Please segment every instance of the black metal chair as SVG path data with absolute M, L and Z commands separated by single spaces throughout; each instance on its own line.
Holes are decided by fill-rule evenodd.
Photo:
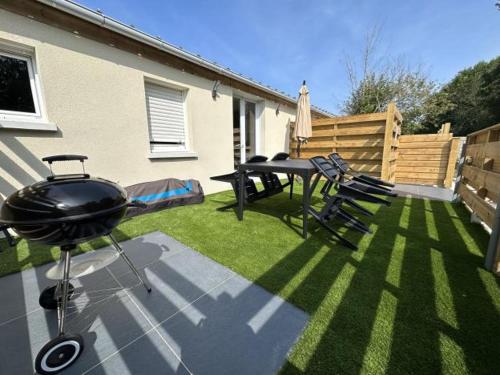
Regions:
M 340 182 L 340 172 L 325 157 L 318 156 L 310 159 L 311 163 L 317 168 L 319 175 L 316 179 L 311 190 L 314 190 L 319 181 L 319 177 L 323 176 L 326 180 L 325 185 L 330 187 L 321 189 L 325 204 L 319 212 L 311 207 L 308 212 L 324 227 L 328 230 L 346 246 L 352 249 L 356 250 L 357 246 L 339 235 L 328 223 L 333 219 L 338 219 L 348 226 L 365 234 L 370 232 L 369 228 L 362 222 L 357 219 L 341 206 L 345 203 L 363 213 L 370 212 L 356 202 L 356 200 L 387 205 L 390 205 L 390 202 L 378 197 L 369 194 L 356 187 L 362 187 L 360 183 L 352 183 L 354 181 Z M 332 195 L 330 192 L 333 185 L 337 188 L 336 193 Z
M 290 186 L 290 200 L 293 196 L 293 186 L 294 176 L 291 174 L 287 174 L 288 181 L 286 183 L 282 183 L 282 182 L 276 173 L 265 173 L 253 172 L 251 176 L 259 176 L 266 192 L 270 196 L 283 192 L 286 187 Z M 289 159 L 289 154 L 284 152 L 279 152 L 270 160 L 273 161 L 285 160 Z
M 333 164 L 337 167 L 342 175 L 343 176 L 347 175 L 351 176 L 351 179 L 357 181 L 383 189 L 385 189 L 390 192 L 395 185 L 387 181 L 382 180 L 369 175 L 363 174 L 352 169 L 346 161 L 337 153 L 333 153 L 329 155 L 329 158 Z M 392 196 L 397 196 L 394 192 Z
M 396 194 L 383 188 L 365 183 L 355 180 L 346 180 L 337 166 L 332 163 L 322 156 L 320 157 L 315 157 L 315 166 L 326 176 L 330 176 L 322 187 L 321 192 L 323 194 L 329 194 L 330 191 L 336 184 L 341 183 L 368 194 L 372 194 L 388 196 L 396 196 Z M 366 216 L 371 216 L 374 214 L 353 200 L 347 200 L 346 203 Z M 392 202 L 384 200 L 385 204 L 390 205 Z
M 351 186 L 366 193 L 387 196 L 394 197 L 398 196 L 388 187 L 374 183 L 375 181 L 379 181 L 383 183 L 387 183 L 385 181 L 366 175 L 359 174 L 351 169 L 346 161 L 340 157 L 339 153 L 333 153 L 329 155 L 331 166 L 335 167 L 339 173 L 338 182 L 348 183 Z M 371 217 L 372 213 L 354 202 L 351 202 L 350 205 L 354 207 L 365 215 Z M 334 186 L 335 182 L 331 181 L 323 185 L 322 193 L 327 192 Z
M 245 192 L 245 202 L 250 203 L 268 196 L 268 192 L 265 190 L 259 191 L 256 186 L 254 180 L 250 177 L 254 176 L 261 177 L 262 173 L 260 172 L 247 171 L 244 176 Z M 238 206 L 239 194 L 239 171 L 235 171 L 231 173 L 210 177 L 211 180 L 230 183 L 236 198 L 236 202 L 219 208 L 216 210 L 224 210 Z M 245 162 L 248 163 L 263 162 L 267 161 L 267 157 L 259 155 L 255 155 Z

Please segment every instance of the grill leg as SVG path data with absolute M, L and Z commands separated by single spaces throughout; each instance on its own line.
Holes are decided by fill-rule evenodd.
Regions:
M 138 271 L 131 261 L 122 248 L 116 240 L 112 235 L 113 234 L 109 234 L 109 237 L 112 242 L 112 244 L 122 258 L 136 276 L 144 287 L 145 287 L 148 293 L 152 292 L 149 286 L 143 279 Z
M 60 289 L 60 293 L 58 293 L 58 332 L 60 336 L 64 334 L 65 322 L 67 306 L 68 301 L 69 285 L 69 281 L 70 265 L 71 257 L 70 250 L 61 250 L 61 256 L 64 260 L 64 264 L 63 279 L 59 282 L 58 287 Z

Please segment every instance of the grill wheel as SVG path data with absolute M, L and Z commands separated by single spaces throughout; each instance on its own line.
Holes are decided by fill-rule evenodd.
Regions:
M 35 360 L 35 368 L 37 373 L 43 375 L 56 374 L 70 366 L 76 361 L 82 352 L 84 347 L 84 343 L 82 337 L 76 334 L 64 334 L 46 343 L 39 352 Z

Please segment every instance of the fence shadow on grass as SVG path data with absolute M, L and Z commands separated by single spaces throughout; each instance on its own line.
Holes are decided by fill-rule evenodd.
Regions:
M 435 245 L 434 241 L 429 241 L 427 214 L 425 210 L 424 200 L 412 198 L 411 202 L 407 228 L 396 228 L 396 232 L 405 237 L 399 274 L 400 280 L 395 289 L 396 305 L 393 325 L 387 334 L 391 336 L 388 361 L 385 372 L 389 374 L 418 373 L 441 373 L 441 356 L 439 346 L 439 337 L 435 325 L 437 318 L 435 303 L 436 297 L 431 262 L 431 244 Z
M 499 346 L 495 346 L 500 328 L 498 309 L 500 302 L 489 295 L 480 277 L 482 258 L 470 252 L 464 242 L 464 236 L 470 235 L 478 246 L 486 247 L 488 237 L 472 228 L 461 211 L 456 218 L 451 218 L 448 207 L 454 207 L 445 201 L 395 200 L 392 208 L 385 208 L 373 219 L 378 228 L 358 259 L 343 256 L 341 252 L 331 251 L 324 259 L 330 267 L 322 267 L 322 260 L 286 299 L 312 313 L 312 320 L 298 346 L 308 350 L 295 351 L 282 369 L 283 374 L 338 373 L 352 374 L 367 373 L 405 374 L 412 373 L 494 373 L 500 364 Z M 459 220 L 467 230 L 458 229 L 451 220 Z M 316 319 L 329 321 L 326 326 L 315 323 Z M 257 281 L 265 284 L 265 278 Z M 312 352 L 308 358 L 306 351 Z
M 488 238 L 485 231 L 478 224 L 468 225 L 457 221 L 449 212 L 455 213 L 460 210 L 468 216 L 464 208 L 438 202 L 431 202 L 432 211 L 439 222 L 437 229 L 440 240 L 443 272 L 447 275 L 449 290 L 446 296 L 448 303 L 454 310 L 453 318 L 440 323 L 444 326 L 441 334 L 448 336 L 444 339 L 448 342 L 446 349 L 450 350 L 457 350 L 457 345 L 463 354 L 465 366 L 473 373 L 478 373 L 480 368 L 486 371 L 500 368 L 500 347 L 499 343 L 500 325 L 499 301 L 494 301 L 494 295 L 490 295 L 486 289 L 481 274 L 486 278 L 496 278 L 491 274 L 483 269 L 484 258 L 470 251 L 467 243 L 478 246 L 477 250 L 485 254 Z
M 329 252 L 324 258 L 305 278 L 301 284 L 289 298 L 293 302 L 307 301 L 307 310 L 312 316 L 312 322 L 302 339 L 303 343 L 311 352 L 309 357 L 305 361 L 299 359 L 301 370 L 297 366 L 293 356 L 283 369 L 283 373 L 322 373 L 326 371 L 333 373 L 357 373 L 362 369 L 364 355 L 371 338 L 371 328 L 377 315 L 377 306 L 386 285 L 385 276 L 391 255 L 391 247 L 395 240 L 394 224 L 388 223 L 384 225 L 377 223 L 376 232 L 365 240 L 370 244 L 354 257 L 338 249 Z M 393 207 L 380 209 L 377 216 L 384 215 L 384 210 L 391 210 L 391 217 L 399 218 L 403 203 L 396 201 Z M 316 291 L 316 299 L 312 302 L 309 296 L 319 284 L 322 290 Z M 300 353 L 295 354 L 300 359 Z

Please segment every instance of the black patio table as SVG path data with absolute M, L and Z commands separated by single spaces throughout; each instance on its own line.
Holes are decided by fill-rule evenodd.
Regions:
M 244 186 L 244 176 L 242 172 L 249 170 L 253 171 L 271 173 L 284 173 L 301 176 L 303 180 L 303 195 L 302 199 L 303 213 L 303 220 L 302 233 L 304 238 L 307 238 L 307 223 L 312 191 L 315 189 L 311 189 L 311 180 L 313 175 L 317 173 L 316 169 L 309 160 L 295 159 L 291 159 L 287 160 L 283 160 L 249 163 L 243 163 L 238 166 L 239 176 L 239 188 L 238 211 L 238 219 L 243 221 L 243 215 L 245 200 L 244 195 L 245 191 Z M 313 185 L 315 186 L 318 180 L 317 178 Z

